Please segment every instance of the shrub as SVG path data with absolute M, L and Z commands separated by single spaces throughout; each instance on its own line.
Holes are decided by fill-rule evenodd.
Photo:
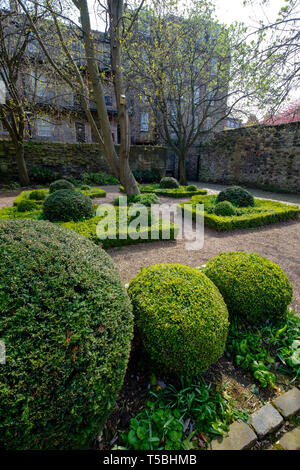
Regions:
M 47 196 L 47 191 L 43 190 L 34 190 L 29 193 L 28 198 L 31 200 L 39 201 L 43 201 Z
M 167 372 L 174 372 L 184 375 L 194 375 L 202 372 L 218 360 L 224 351 L 228 327 L 228 314 L 226 306 L 218 290 L 214 285 L 203 273 L 198 270 L 177 264 L 171 265 L 162 264 L 143 269 L 129 285 L 128 292 L 132 302 L 136 326 L 141 337 L 144 349 L 150 356 L 151 360 L 156 367 Z
M 232 187 L 227 188 L 219 193 L 217 198 L 217 202 L 228 201 L 232 203 L 234 205 L 240 207 L 254 206 L 254 199 L 252 195 L 246 190 L 240 187 L 236 186 L 232 186 Z
M 29 171 L 30 177 L 35 183 L 44 184 L 48 184 L 58 179 L 60 175 L 59 174 L 59 173 L 50 169 L 44 167 L 36 166 L 32 166 Z
M 219 216 L 231 216 L 236 214 L 236 211 L 234 207 L 231 202 L 227 201 L 222 201 L 224 202 L 220 202 L 215 206 L 214 213 Z
M 179 184 L 178 182 L 175 178 L 171 177 L 165 177 L 161 179 L 160 183 L 160 187 L 166 189 L 170 189 L 179 188 Z
M 132 333 L 132 311 L 118 273 L 110 257 L 98 247 L 75 233 L 44 221 L 0 221 L 0 254 L 2 262 L 0 266 L 0 334 L 6 345 L 6 364 L 1 368 L 0 385 L 0 447 L 8 449 L 76 449 L 89 446 L 113 407 L 116 396 L 122 383 L 128 358 Z
M 196 185 L 188 185 L 186 188 L 187 191 L 197 191 L 197 189 L 198 189 Z
M 91 185 L 110 185 L 119 184 L 118 180 L 115 176 L 108 174 L 104 172 L 99 172 L 95 173 L 84 173 L 82 176 L 82 180 L 84 184 Z
M 85 185 L 82 185 L 80 189 L 83 190 L 89 190 L 92 188 L 88 185 L 84 184 Z
M 87 196 L 78 191 L 66 189 L 62 189 L 54 192 L 44 201 L 43 212 L 44 218 L 52 222 L 57 221 L 77 221 L 90 218 L 94 216 L 94 208 L 91 199 Z
M 68 190 L 74 189 L 74 185 L 69 181 L 62 179 L 60 180 L 54 181 L 54 182 L 50 184 L 49 189 L 50 194 L 54 193 L 56 191 L 64 189 L 70 189 Z
M 33 201 L 28 199 L 23 199 L 18 203 L 17 208 L 18 212 L 24 212 L 31 211 L 37 209 L 37 204 Z
M 147 193 L 143 194 L 142 194 L 130 196 L 127 197 L 127 203 L 130 204 L 139 204 L 144 205 L 147 207 L 151 207 L 152 204 L 155 204 L 159 202 L 158 198 L 156 194 L 152 193 L 146 194 Z M 122 206 L 122 198 L 124 202 L 125 200 L 125 196 L 121 196 L 116 198 L 113 203 L 116 207 L 117 206 L 121 203 Z
M 208 262 L 204 272 L 215 284 L 218 288 L 223 296 L 230 313 L 252 324 L 266 320 L 273 320 L 285 314 L 288 304 L 291 302 L 293 290 L 287 276 L 282 269 L 271 261 L 255 253 L 235 252 L 230 252 L 226 253 L 221 253 Z
M 160 179 L 161 179 L 160 172 L 158 169 L 154 169 L 150 170 L 146 169 L 137 169 L 132 171 L 133 174 L 138 183 L 159 183 Z

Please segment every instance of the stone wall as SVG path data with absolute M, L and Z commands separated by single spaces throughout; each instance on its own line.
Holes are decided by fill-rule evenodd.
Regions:
M 198 171 L 199 181 L 229 184 L 238 184 L 265 189 L 300 193 L 300 122 L 272 126 L 257 126 L 220 132 L 210 141 L 200 146 L 199 152 Z
M 58 172 L 62 175 L 71 175 L 76 178 L 80 176 L 83 172 L 96 172 L 101 171 L 110 172 L 106 160 L 97 144 L 76 144 L 46 143 L 33 141 L 25 142 L 25 159 L 29 169 L 34 166 L 42 166 Z M 164 174 L 167 158 L 167 151 L 164 147 L 135 145 L 131 147 L 130 162 L 131 168 L 136 169 L 158 169 Z M 10 141 L 4 140 L 0 141 L 0 181 L 4 183 L 12 180 L 17 181 L 17 171 L 14 148 Z M 116 149 L 118 152 L 118 145 Z

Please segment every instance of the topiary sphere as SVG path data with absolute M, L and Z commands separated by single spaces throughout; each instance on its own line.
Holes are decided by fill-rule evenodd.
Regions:
M 189 191 L 197 191 L 198 189 L 196 185 L 188 185 L 186 189 Z
M 76 449 L 89 447 L 112 409 L 118 392 L 122 384 L 127 364 L 133 327 L 131 306 L 113 261 L 103 250 L 74 232 L 48 222 L 19 219 L 0 221 L 0 337 L 6 344 L 6 364 L 1 366 L 0 385 L 0 449 Z
M 175 178 L 171 177 L 165 177 L 161 179 L 160 183 L 160 187 L 166 189 L 174 189 L 179 188 L 179 184 L 177 180 Z
M 69 181 L 62 179 L 58 180 L 57 180 L 50 184 L 49 189 L 50 194 L 62 189 L 74 189 L 74 185 Z
M 40 201 L 44 200 L 47 196 L 47 192 L 44 190 L 34 190 L 30 192 L 28 198 L 31 200 Z
M 84 184 L 85 185 L 82 185 L 80 189 L 83 190 L 89 190 L 92 188 L 88 185 Z
M 219 216 L 232 216 L 236 214 L 236 211 L 233 205 L 228 201 L 224 201 L 217 203 L 214 210 L 214 213 Z
M 232 187 L 227 188 L 219 193 L 217 197 L 217 202 L 228 201 L 232 203 L 234 205 L 240 207 L 254 206 L 254 198 L 251 193 L 244 189 L 240 187 L 236 186 L 232 186 Z
M 152 363 L 160 370 L 189 376 L 202 373 L 212 364 L 216 362 L 224 352 L 228 329 L 228 312 L 223 299 L 218 290 L 210 280 L 200 270 L 177 264 L 169 265 L 161 264 L 142 269 L 133 281 L 129 284 L 128 293 L 132 302 L 136 326 L 141 337 L 144 349 L 150 356 Z
M 33 201 L 28 199 L 22 199 L 17 205 L 17 211 L 20 212 L 25 212 L 34 210 L 38 208 L 37 204 Z
M 92 201 L 89 197 L 78 191 L 65 189 L 56 191 L 48 196 L 44 203 L 43 210 L 43 214 L 44 218 L 53 222 L 56 221 L 77 221 L 94 217 L 94 209 Z
M 255 253 L 235 252 L 228 252 L 226 253 L 221 253 L 208 262 L 204 272 L 216 285 L 224 298 L 230 313 L 252 324 L 267 320 L 272 320 L 285 314 L 287 307 L 291 301 L 293 290 L 287 276 L 282 269 L 271 261 Z

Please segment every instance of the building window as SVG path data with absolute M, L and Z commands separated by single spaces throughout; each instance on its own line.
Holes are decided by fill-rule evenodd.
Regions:
M 5 104 L 6 98 L 6 87 L 3 79 L 2 78 L 1 74 L 5 75 L 4 71 L 5 70 L 1 69 L 0 74 L 0 104 Z
M 216 58 L 212 58 L 211 61 L 211 75 L 214 76 L 217 74 L 217 64 L 218 62 Z
M 212 120 L 209 116 L 206 120 L 206 129 L 208 130 L 212 128 Z
M 76 140 L 79 143 L 85 143 L 86 141 L 85 124 L 81 122 L 75 122 Z
M 215 99 L 214 101 L 215 96 L 215 92 L 213 91 L 209 91 L 208 94 L 209 106 L 213 107 L 215 104 Z
M 40 119 L 40 118 L 36 120 L 37 134 L 38 136 L 43 137 L 51 137 L 53 132 L 51 131 L 53 131 L 51 122 L 45 119 Z
M 105 95 L 105 100 L 106 106 L 110 106 L 111 108 L 112 104 L 112 99 L 110 95 Z
M 148 132 L 149 130 L 149 113 L 142 113 L 141 116 L 141 131 Z

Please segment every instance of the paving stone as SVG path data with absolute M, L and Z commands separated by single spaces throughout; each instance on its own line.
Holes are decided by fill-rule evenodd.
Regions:
M 258 435 L 261 438 L 274 431 L 282 424 L 284 420 L 278 411 L 270 404 L 267 404 L 261 408 L 256 412 L 251 415 L 250 420 L 251 424 Z
M 287 418 L 299 412 L 300 410 L 300 390 L 295 387 L 290 390 L 277 398 L 273 401 L 273 404 L 284 417 Z
M 229 432 L 228 436 L 221 438 L 214 439 L 211 443 L 211 450 L 244 450 L 249 449 L 255 444 L 257 440 L 257 436 L 250 427 L 250 426 L 243 422 L 235 422 L 230 425 Z
M 299 427 L 294 429 L 294 430 L 287 433 L 279 440 L 279 445 L 285 450 L 300 450 L 300 429 Z

